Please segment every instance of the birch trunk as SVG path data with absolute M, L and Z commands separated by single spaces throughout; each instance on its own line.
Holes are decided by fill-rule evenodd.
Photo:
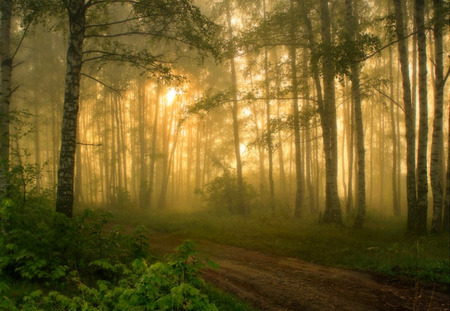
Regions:
M 441 155 L 443 155 L 443 121 L 444 99 L 444 84 L 443 61 L 443 35 L 442 31 L 445 24 L 444 5 L 444 0 L 433 0 L 435 24 L 433 33 L 435 46 L 434 53 L 435 70 L 434 91 L 434 115 L 431 154 L 430 171 L 430 177 L 433 196 L 433 212 L 431 230 L 434 234 L 440 232 L 442 228 L 443 189 L 443 160 Z
M 152 131 L 152 141 L 150 157 L 149 180 L 149 186 L 148 203 L 147 207 L 150 209 L 152 206 L 153 197 L 154 189 L 154 182 L 156 155 L 157 134 L 158 126 L 159 103 L 160 101 L 160 89 L 161 87 L 159 83 L 157 83 L 156 90 L 155 100 L 154 115 Z
M 270 198 L 269 206 L 273 211 L 275 208 L 275 192 L 274 188 L 273 165 L 273 145 L 272 141 L 271 118 L 270 91 L 269 67 L 268 54 L 268 49 L 269 48 L 265 47 L 264 52 L 264 81 L 266 101 L 266 116 L 267 138 L 267 145 L 269 170 L 268 171 Z M 263 13 L 265 19 L 266 17 L 266 2 L 267 1 L 263 0 Z
M 300 217 L 302 212 L 302 202 L 303 198 L 302 183 L 303 182 L 301 160 L 300 131 L 299 109 L 298 104 L 298 82 L 297 78 L 296 49 L 295 36 L 296 26 L 294 12 L 294 1 L 292 0 L 290 2 L 291 18 L 291 25 L 290 32 L 291 46 L 290 44 L 289 49 L 291 76 L 291 81 L 293 100 L 294 131 L 295 162 L 296 176 L 296 186 L 295 207 L 294 209 L 296 217 Z
M 11 89 L 12 67 L 13 60 L 10 51 L 10 43 L 11 21 L 13 6 L 13 0 L 4 0 L 0 2 L 1 16 L 0 41 L 1 82 L 0 91 L 0 197 L 7 195 L 9 157 L 10 141 L 10 131 L 9 127 L 10 123 L 9 110 L 10 112 Z
M 350 76 L 352 84 L 352 93 L 355 121 L 356 138 L 357 160 L 357 187 L 358 191 L 357 196 L 357 214 L 354 225 L 356 227 L 362 227 L 365 218 L 366 204 L 365 179 L 365 160 L 364 137 L 361 103 L 360 82 L 360 63 L 352 60 L 350 68 L 351 72 Z M 355 41 L 358 30 L 358 23 L 357 18 L 354 14 L 353 9 L 353 0 L 345 0 L 346 6 L 346 15 L 348 31 L 348 38 L 353 42 Z
M 324 113 L 327 131 L 322 134 L 328 137 L 328 146 L 324 147 L 329 150 L 326 153 L 326 180 L 327 190 L 326 188 L 327 197 L 325 211 L 323 217 L 324 223 L 342 223 L 341 209 L 339 200 L 337 182 L 338 165 L 337 138 L 336 110 L 335 95 L 335 80 L 334 65 L 332 57 L 328 52 L 323 55 L 322 66 L 324 93 Z M 326 47 L 332 47 L 331 35 L 330 14 L 327 0 L 320 0 L 320 10 L 321 28 L 322 44 Z
M 427 61 L 425 25 L 424 14 L 425 0 L 415 0 L 415 18 L 417 26 L 418 69 L 419 73 L 419 123 L 417 161 L 417 212 L 413 232 L 420 234 L 425 234 L 427 230 L 428 187 L 427 159 L 428 131 L 428 114 L 427 91 Z
M 403 96 L 405 115 L 406 135 L 407 149 L 406 154 L 407 176 L 407 201 L 408 211 L 407 230 L 411 233 L 414 229 L 414 222 L 416 211 L 416 206 L 417 202 L 416 195 L 416 184 L 415 161 L 415 121 L 414 112 L 411 95 L 411 87 L 409 73 L 409 61 L 407 45 L 407 41 L 404 35 L 404 21 L 402 7 L 402 0 L 393 0 L 394 6 L 394 11 L 396 23 L 396 32 L 398 40 L 398 48 L 402 79 L 403 89 Z
M 231 81 L 232 105 L 233 131 L 234 137 L 234 145 L 236 162 L 237 182 L 238 190 L 239 194 L 240 208 L 240 212 L 244 215 L 246 212 L 246 208 L 242 200 L 243 192 L 243 183 L 242 164 L 240 150 L 240 140 L 238 116 L 239 107 L 238 106 L 237 81 L 236 67 L 235 64 L 234 55 L 233 56 L 230 57 Z M 231 14 L 230 1 L 228 0 L 226 3 L 226 14 L 227 22 L 228 34 L 231 44 L 231 48 L 234 54 L 234 41 L 233 37 L 231 19 Z
M 77 122 L 79 106 L 80 86 L 80 79 L 82 63 L 84 34 L 86 14 L 84 0 L 71 0 L 67 8 L 69 17 L 69 28 L 70 32 L 67 56 L 65 87 L 65 95 L 61 136 L 61 144 L 58 174 L 57 196 L 56 203 L 56 211 L 64 214 L 69 217 L 72 217 L 74 196 L 73 197 L 74 169 L 74 162 L 76 147 Z

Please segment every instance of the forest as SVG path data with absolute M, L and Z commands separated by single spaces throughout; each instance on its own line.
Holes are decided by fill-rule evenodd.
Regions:
M 450 255 L 449 251 L 450 199 L 450 90 L 446 83 L 450 74 L 450 3 L 445 0 L 97 0 L 0 0 L 0 310 L 450 310 Z

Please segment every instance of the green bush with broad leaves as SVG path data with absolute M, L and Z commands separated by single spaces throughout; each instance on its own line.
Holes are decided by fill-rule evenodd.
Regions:
M 18 310 L 22 311 L 37 310 L 114 310 L 118 311 L 141 310 L 186 310 L 211 311 L 218 310 L 216 306 L 210 302 L 207 295 L 203 293 L 205 289 L 205 283 L 197 277 L 206 264 L 195 257 L 194 246 L 193 242 L 187 241 L 179 247 L 176 254 L 166 262 L 158 262 L 151 264 L 146 260 L 142 258 L 134 260 L 131 266 L 120 264 L 112 265 L 106 261 L 97 261 L 92 264 L 99 266 L 113 274 L 120 276 L 120 280 L 116 282 L 98 280 L 94 286 L 89 286 L 83 283 L 79 275 L 72 273 L 72 281 L 78 286 L 79 295 L 70 296 L 54 291 L 45 295 L 40 291 L 34 291 L 19 302 L 13 302 L 7 299 L 0 303 L 0 310 Z
M 236 176 L 233 175 L 226 169 L 223 174 L 204 186 L 206 187 L 201 191 L 196 192 L 201 195 L 211 208 L 218 210 L 226 210 L 234 214 L 238 214 L 244 211 L 247 212 L 252 210 L 256 207 L 257 203 L 258 194 L 252 185 L 245 182 L 243 184 L 243 190 L 239 190 Z

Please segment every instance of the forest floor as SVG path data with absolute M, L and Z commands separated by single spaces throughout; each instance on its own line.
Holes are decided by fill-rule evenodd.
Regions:
M 195 239 L 199 257 L 211 260 L 219 265 L 219 269 L 209 269 L 204 272 L 204 279 L 216 287 L 232 294 L 251 305 L 258 310 L 349 310 L 353 311 L 362 310 L 366 311 L 373 310 L 450 310 L 450 295 L 421 284 L 401 283 L 367 273 L 323 266 L 309 263 L 293 258 L 270 255 L 248 249 L 216 243 L 203 239 Z M 156 253 L 165 254 L 170 252 L 186 238 L 171 234 L 152 232 L 150 236 L 150 246 Z

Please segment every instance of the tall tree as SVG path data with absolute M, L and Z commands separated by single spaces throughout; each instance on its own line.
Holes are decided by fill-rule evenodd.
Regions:
M 443 62 L 443 30 L 445 23 L 444 0 L 433 0 L 434 16 L 433 34 L 434 40 L 434 61 L 435 65 L 434 94 L 434 116 L 431 152 L 430 173 L 430 177 L 433 196 L 433 212 L 431 230 L 434 234 L 441 231 L 442 225 L 443 191 L 443 169 L 444 165 L 443 156 L 443 124 L 444 102 L 444 83 L 445 85 Z
M 407 43 L 407 39 L 405 35 L 404 17 L 403 15 L 402 4 L 403 0 L 393 0 L 394 6 L 394 13 L 396 26 L 395 29 L 398 40 L 398 51 L 400 63 L 403 89 L 403 99 L 405 115 L 407 151 L 406 151 L 407 183 L 406 182 L 408 211 L 407 230 L 410 232 L 414 232 L 415 228 L 414 224 L 416 212 L 416 206 L 417 202 L 416 195 L 415 150 L 415 120 L 411 94 L 411 86 L 409 74 L 409 61 Z
M 428 143 L 428 111 L 427 88 L 427 61 L 425 25 L 425 0 L 415 0 L 415 19 L 417 27 L 418 68 L 419 73 L 418 77 L 419 91 L 419 125 L 418 138 L 417 165 L 417 205 L 414 217 L 413 232 L 420 234 L 424 234 L 427 230 L 427 218 L 428 196 L 427 149 Z
M 1 74 L 0 97 L 0 197 L 6 194 L 7 190 L 7 180 L 9 160 L 10 138 L 10 132 L 9 128 L 10 124 L 10 117 L 9 113 L 10 109 L 11 91 L 11 82 L 13 62 L 13 57 L 10 50 L 10 45 L 11 23 L 13 7 L 13 0 L 2 0 L 0 3 L 1 14 L 0 37 L 0 67 Z
M 294 1 L 290 0 L 290 40 L 289 53 L 290 59 L 291 81 L 293 100 L 293 109 L 294 131 L 295 160 L 296 180 L 295 210 L 295 216 L 299 217 L 302 212 L 301 210 L 303 198 L 303 184 L 302 167 L 301 156 L 300 133 L 300 126 L 298 94 L 297 61 L 296 62 L 297 54 L 296 44 L 297 45 L 295 34 L 297 28 L 296 23 L 297 19 L 295 15 Z
M 337 179 L 338 169 L 337 127 L 336 114 L 335 89 L 335 66 L 332 54 L 325 51 L 322 56 L 322 73 L 324 96 L 324 111 L 325 123 L 328 129 L 323 135 L 329 135 L 328 146 L 324 146 L 326 161 L 326 205 L 323 220 L 326 223 L 342 223 L 341 208 L 338 193 Z M 320 10 L 321 32 L 323 51 L 332 48 L 331 25 L 328 0 L 320 0 Z
M 358 187 L 357 200 L 357 216 L 354 223 L 355 227 L 362 227 L 364 222 L 366 205 L 365 176 L 365 159 L 364 136 L 361 103 L 360 80 L 360 65 L 358 59 L 350 59 L 350 77 L 352 84 L 352 94 L 353 102 L 356 133 L 357 165 L 357 183 Z M 354 13 L 353 4 L 353 0 L 345 0 L 346 8 L 347 34 L 347 40 L 350 44 L 347 46 L 352 47 L 352 51 L 356 51 L 359 49 L 355 45 L 357 35 L 359 30 L 357 16 L 356 17 L 357 8 Z M 351 55 L 359 56 L 356 52 L 346 51 Z
M 236 163 L 237 182 L 238 192 L 240 203 L 239 202 L 240 208 L 242 213 L 246 213 L 246 208 L 243 204 L 242 196 L 244 191 L 243 181 L 242 164 L 240 148 L 240 136 L 238 115 L 239 111 L 238 99 L 237 78 L 235 59 L 235 39 L 233 33 L 231 11 L 231 7 L 230 0 L 225 0 L 225 8 L 227 27 L 228 38 L 230 43 L 230 47 L 231 53 L 229 60 L 230 64 L 231 80 L 232 111 L 233 125 L 234 144 L 234 148 Z

